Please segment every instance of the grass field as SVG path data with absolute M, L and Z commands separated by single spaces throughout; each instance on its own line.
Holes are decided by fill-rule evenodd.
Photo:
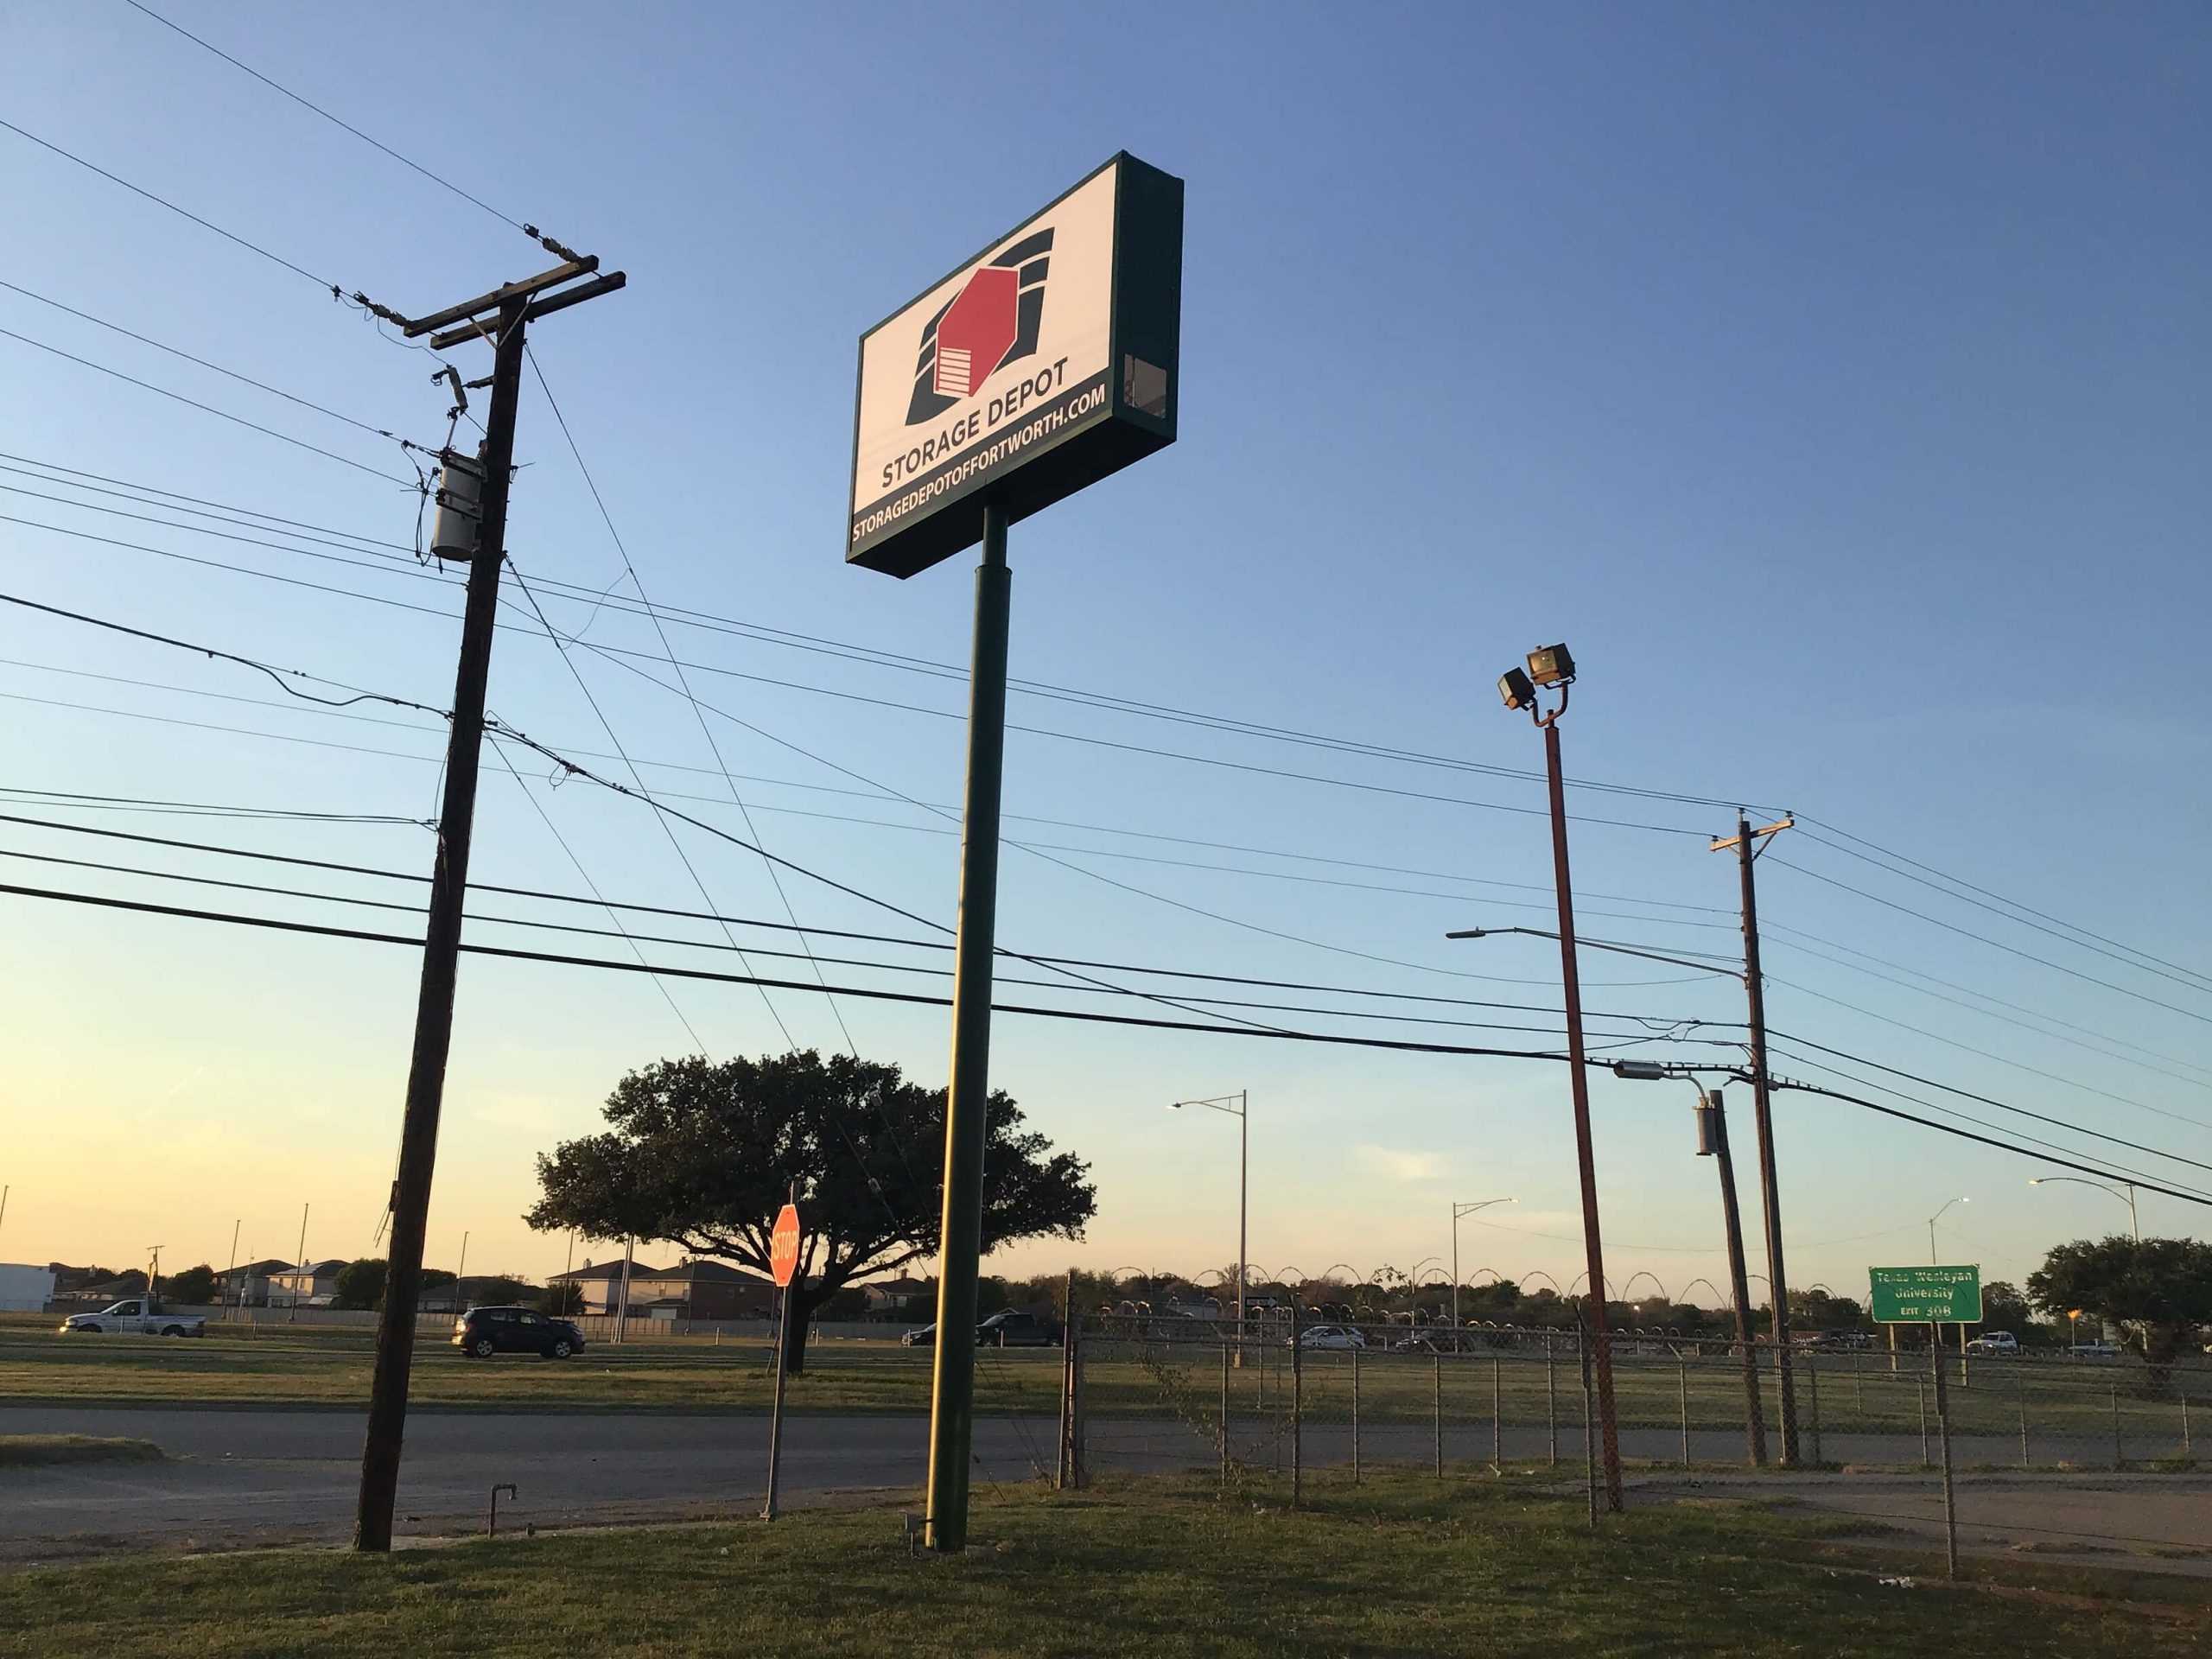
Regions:
M 143 1440 L 74 1434 L 0 1434 L 0 1470 L 100 1463 L 160 1461 L 164 1455 L 158 1446 Z
M 894 1650 L 922 1659 L 1044 1656 L 1484 1655 L 2043 1654 L 2133 1659 L 2203 1653 L 2212 1629 L 2202 1584 L 2176 1579 L 2084 1579 L 2001 1562 L 1978 1570 L 2011 1591 L 1881 1583 L 1901 1562 L 1853 1553 L 1837 1522 L 1739 1506 L 1658 1508 L 1630 1516 L 1593 1540 L 1574 1504 L 1510 1484 L 1405 1481 L 1324 1494 L 1294 1514 L 1259 1485 L 1222 1499 L 1206 1482 L 1130 1482 L 1079 1495 L 978 1495 L 969 1552 L 957 1559 L 910 1555 L 895 1510 L 804 1511 L 775 1522 L 484 1539 L 374 1559 L 328 1551 L 151 1560 L 0 1576 L 0 1651 L 32 1659 L 194 1655 L 220 1659 L 312 1651 L 321 1656 L 561 1654 L 836 1656 Z

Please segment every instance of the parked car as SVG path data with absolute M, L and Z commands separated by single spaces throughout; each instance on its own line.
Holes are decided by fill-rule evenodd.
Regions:
M 1018 1310 L 1007 1310 L 992 1315 L 979 1323 L 975 1331 L 978 1347 L 1052 1346 L 1061 1339 L 1058 1325 L 1033 1313 Z
M 518 1305 L 471 1307 L 456 1318 L 451 1343 L 467 1356 L 485 1359 L 503 1352 L 534 1353 L 543 1357 L 567 1359 L 581 1352 L 587 1344 L 578 1327 L 566 1319 L 553 1318 Z
M 2009 1332 L 1991 1331 L 1967 1344 L 1965 1351 L 1969 1355 L 2012 1357 L 2019 1354 L 2020 1346 L 2016 1337 Z
M 932 1324 L 904 1332 L 899 1338 L 900 1344 L 905 1346 L 933 1345 L 936 1335 L 936 1325 Z
M 2120 1349 L 2110 1342 L 2097 1341 L 2074 1344 L 2068 1351 L 2069 1357 L 2079 1360 L 2097 1361 L 2116 1361 L 2120 1356 Z
M 1309 1350 L 1343 1351 L 1364 1349 L 1367 1345 L 1365 1337 L 1355 1328 L 1338 1325 L 1318 1325 L 1301 1331 L 1299 1339 L 1300 1347 Z M 1284 1345 L 1290 1345 L 1287 1338 Z
M 205 1318 L 167 1313 L 159 1300 L 141 1297 L 122 1300 L 97 1313 L 67 1317 L 59 1330 L 63 1334 L 89 1334 L 118 1333 L 159 1335 L 168 1337 L 205 1337 Z

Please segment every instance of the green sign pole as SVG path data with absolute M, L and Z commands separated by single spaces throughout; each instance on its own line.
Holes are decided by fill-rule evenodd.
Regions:
M 1010 603 L 1006 511 L 997 504 L 985 505 L 982 563 L 978 566 L 960 906 L 956 945 L 952 1056 L 948 1090 L 940 1266 L 925 1541 L 933 1551 L 957 1552 L 966 1545 L 973 1420 L 973 1383 L 988 1091 L 988 1082 Z

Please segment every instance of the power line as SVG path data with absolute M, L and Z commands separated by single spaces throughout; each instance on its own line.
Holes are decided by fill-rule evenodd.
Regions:
M 1801 823 L 1818 826 L 1922 873 L 2020 912 L 2067 931 L 2053 932 L 2052 928 L 2037 929 L 2081 948 L 2094 950 L 2094 946 L 2083 941 L 2094 941 L 2143 960 L 2126 963 L 2145 971 L 2145 963 L 2171 969 L 2202 982 L 2202 988 L 2212 988 L 2212 976 L 2167 960 L 2063 919 L 2056 916 L 1970 882 L 1816 818 L 1801 814 Z M 1808 831 L 1808 838 L 1835 850 L 1966 903 L 1974 904 L 1975 900 L 1904 869 L 1897 868 Z M 2025 926 L 2034 927 L 2034 923 L 1985 904 L 1976 906 Z M 2082 935 L 2082 938 L 2067 938 L 2068 933 Z M 2097 954 L 2110 956 L 2111 952 L 2101 951 Z M 2124 962 L 2126 957 L 2112 957 Z
M 396 314 L 373 302 L 358 289 L 348 295 L 340 285 L 123 177 L 13 123 L 0 118 L 0 128 L 10 131 L 293 273 L 303 277 L 327 294 L 333 302 L 351 306 L 378 326 L 379 338 L 391 339 L 382 334 L 381 324 L 384 320 L 397 320 Z M 397 340 L 392 342 L 435 358 L 435 354 L 420 341 Z
M 2101 1156 L 2045 1140 L 2018 1128 L 2005 1128 L 1951 1107 L 1931 1102 L 1896 1089 L 1893 1085 L 1875 1083 L 1839 1067 L 1802 1055 L 1785 1055 L 1796 1063 L 1866 1087 L 1876 1089 L 1892 1096 L 1982 1128 L 2012 1135 L 2031 1145 L 2060 1154 L 2084 1157 Z M 2140 1183 L 2151 1179 L 2144 1173 L 2107 1161 L 2107 1166 L 2096 1171 L 2108 1178 Z M 2206 1167 L 2192 1160 L 2177 1158 L 2173 1160 Z M 2202 1202 L 2212 1203 L 2212 1195 L 2200 1195 Z
M 1376 864 L 1368 861 L 1209 840 L 1086 822 L 1007 812 L 1004 817 L 1020 822 L 1383 874 L 1402 874 L 1510 891 L 1548 892 L 1541 885 Z M 1242 866 L 1210 863 L 1072 844 L 1032 842 L 1029 845 L 1071 854 L 1159 864 L 1166 867 L 1305 882 L 1341 888 L 1470 901 L 1481 895 L 1346 881 Z M 0 657 L 0 664 L 186 696 L 272 709 L 286 706 L 268 700 L 195 687 Z M 938 836 L 957 836 L 958 830 L 758 804 L 754 810 Z M 805 791 L 897 803 L 899 796 L 877 789 L 849 789 L 772 777 L 731 772 L 730 778 Z M 1663 908 L 1731 915 L 1718 907 L 1594 892 L 1586 896 Z M 1732 928 L 1734 924 L 1693 922 L 1636 913 L 1592 910 L 1587 915 L 1669 925 Z M 640 767 L 719 776 L 716 769 L 665 760 L 637 759 Z M 333 715 L 404 730 L 420 729 L 408 722 L 359 715 Z M 1552 909 L 1551 905 L 1491 898 L 1484 902 L 1502 907 Z M 618 755 L 563 745 L 564 751 L 589 758 L 619 760 Z M 715 798 L 663 791 L 670 798 L 714 803 Z M 921 802 L 918 806 L 941 815 L 951 810 L 942 804 Z M 226 728 L 251 735 L 251 728 Z M 69 705 L 96 712 L 93 705 Z M 106 710 L 126 716 L 135 711 Z
M 2161 1000 L 2056 963 L 1842 881 L 1777 858 L 1770 859 L 1781 867 L 1854 895 L 2065 975 L 2171 1012 L 2211 1025 L 2212 1017 Z
M 2073 1132 L 2088 1135 L 2142 1153 L 2212 1172 L 2212 1163 L 2127 1140 L 1937 1081 L 1875 1060 L 1770 1027 L 1770 1035 L 1829 1056 L 1867 1066 L 1918 1084 Z M 1797 1057 L 1802 1063 L 1816 1065 L 1820 1063 L 1801 1055 Z
M 1013 678 L 1009 689 L 1030 695 L 1112 712 L 1166 720 L 1238 735 L 1262 737 L 1342 753 L 1522 781 L 1541 782 L 1543 774 L 1531 770 L 1402 750 L 1362 741 L 1332 737 L 1051 683 Z M 599 608 L 612 607 L 628 613 L 825 656 L 964 683 L 965 670 L 873 647 L 677 607 L 657 605 L 642 597 L 637 606 L 612 595 L 611 589 L 597 589 L 541 575 L 532 580 L 552 596 Z M 1727 804 L 1716 798 L 1582 779 L 1569 779 L 1568 787 L 1691 804 Z M 779 686 L 832 696 L 844 695 L 804 683 L 739 675 Z M 957 713 L 894 702 L 887 706 L 953 719 L 962 718 Z M 1700 834 L 1671 826 L 1633 825 L 1637 827 L 1685 835 Z M 711 672 L 732 672 L 709 664 L 685 662 L 679 665 Z M 1017 728 L 1046 735 L 1071 735 L 1042 728 Z M 277 550 L 303 552 L 278 543 L 258 543 Z M 225 566 L 245 574 L 262 575 L 247 568 Z M 424 574 L 410 567 L 403 573 L 411 576 Z M 355 537 L 355 540 L 378 544 L 372 537 Z M 52 467 L 55 464 L 34 461 L 33 465 Z M 219 506 L 224 504 L 202 501 L 200 505 Z
M 612 912 L 627 907 L 607 901 L 585 875 L 594 896 L 556 895 L 567 902 L 594 905 L 608 912 L 613 929 L 467 911 L 467 918 L 474 923 L 624 940 L 648 972 L 655 971 L 634 946 L 645 943 L 798 962 L 818 962 L 881 972 L 950 978 L 950 969 L 853 957 L 815 957 L 807 950 L 785 950 L 641 932 L 626 927 Z M 240 880 L 0 847 L 0 856 L 86 870 L 419 916 L 426 912 L 422 906 L 308 889 Z M 1458 1019 L 1442 1015 L 1412 1015 L 1211 996 L 1186 995 L 1185 1000 L 1214 1007 L 1251 1008 L 1374 1022 L 1551 1035 L 1552 1027 Z M 1001 976 L 1000 984 L 1150 1000 L 1141 992 L 1096 982 L 1077 983 Z M 1676 1036 L 1672 1040 L 1724 1047 L 1740 1046 L 1726 1041 Z M 680 1008 L 675 1010 L 701 1053 L 708 1052 Z M 1595 1034 L 1610 1038 L 1621 1034 L 1602 1031 Z
M 13 785 L 0 785 L 0 795 L 32 797 L 37 802 L 81 806 L 143 809 L 255 820 L 404 825 L 422 828 L 431 828 L 428 821 L 392 815 L 334 812 L 270 808 L 217 807 L 194 803 L 43 790 Z
M 156 340 L 4 279 L 0 279 L 0 289 L 3 289 L 270 394 L 367 433 L 416 448 L 393 431 L 364 422 Z
M 10 122 L 0 118 L 0 126 L 230 241 L 313 283 L 336 299 L 342 297 L 340 286 L 278 255 L 90 162 Z
M 1495 773 L 1498 775 L 1533 778 L 1537 774 L 1514 768 L 1491 766 L 1408 751 L 1395 750 L 1349 740 L 1334 739 L 1218 716 L 1203 715 L 1167 705 L 1149 704 L 1113 696 L 1052 685 L 1048 683 L 1015 680 L 1010 683 L 1015 689 L 1039 694 L 1056 695 L 1064 698 L 1111 710 L 1182 717 L 1194 722 L 1214 725 L 1218 729 L 1244 732 L 1255 735 L 1272 735 L 1313 742 L 1347 752 L 1366 753 L 1424 764 Z M 933 663 L 925 658 L 912 658 L 844 642 L 769 627 L 765 625 L 674 607 L 652 606 L 648 601 L 639 613 L 665 618 L 683 625 L 737 632 L 742 636 L 798 649 L 812 649 L 829 655 L 844 657 L 874 665 L 898 668 L 954 679 L 964 678 L 963 671 L 951 664 Z M 2194 974 L 2196 970 L 2185 969 L 2074 925 L 1993 893 L 1902 855 L 1829 824 L 1821 824 L 1836 835 L 1840 835 L 1942 878 L 1988 896 L 2052 922 L 2154 963 L 2183 973 Z M 1611 791 L 1695 804 L 1714 804 L 1716 798 L 1690 796 L 1673 791 L 1639 789 L 1634 786 L 1606 784 L 1592 780 L 1572 779 L 1570 786 Z M 590 589 L 578 589 L 573 593 L 563 592 L 559 596 L 600 604 L 607 602 L 608 594 Z M 1886 869 L 1891 868 L 1847 847 L 1838 846 L 1816 835 L 1811 838 L 1839 851 Z M 1891 871 L 1941 892 L 1949 891 L 1900 869 Z M 559 590 L 575 586 L 541 577 L 541 585 Z M 1820 820 L 1800 815 L 1807 823 L 1823 823 Z M 2065 942 L 2080 944 L 2082 941 L 2065 938 L 2063 935 L 2053 934 Z M 2005 911 L 1992 911 L 1994 914 L 2007 915 Z M 38 462 L 35 464 L 52 467 L 54 463 Z M 372 596 L 352 594 L 360 599 Z M 815 690 L 803 685 L 798 689 Z M 73 471 L 56 467 L 55 470 Z
M 1179 751 L 1160 749 L 1057 729 L 1009 723 L 1008 730 L 1075 743 L 1363 792 L 1524 816 L 1545 816 L 1541 810 L 1262 766 Z M 341 588 L 10 515 L 0 515 L 0 522 L 11 522 L 56 534 L 451 620 L 453 612 Z M 950 721 L 964 718 L 957 713 L 677 658 L 681 667 L 831 698 Z M 1700 837 L 1704 832 L 1629 820 L 1569 814 L 1570 822 Z M 575 639 L 575 644 L 642 674 L 626 658 L 660 660 L 651 653 Z M 245 537 L 226 538 L 343 563 L 360 562 Z M 543 630 L 509 622 L 501 626 L 550 639 Z M 739 718 L 703 702 L 701 705 L 742 725 Z M 683 695 L 676 687 L 653 680 L 673 695 Z
M 2041 1078 L 2194 1127 L 2212 1128 L 2212 1124 L 2070 1079 L 2058 1074 L 1913 1025 L 1770 975 L 1766 976 L 1770 983 L 1777 984 L 1866 1017 Z
M 608 906 L 576 853 L 514 767 L 503 746 L 494 741 L 489 745 L 537 813 L 595 900 L 599 901 L 620 937 L 625 939 L 641 966 L 646 964 L 640 945 L 626 930 L 615 908 Z M 693 1043 L 695 1051 L 704 1057 L 709 1050 L 677 1003 L 666 983 L 655 975 L 652 982 Z
M 1529 1059 L 1566 1064 L 1568 1057 L 1555 1051 L 1530 1051 L 1281 1029 L 1248 1025 L 1210 1025 L 1101 1012 L 994 1003 L 995 1013 L 1144 1028 L 1444 1056 Z M 821 987 L 802 981 L 779 981 L 680 967 L 645 968 L 626 963 L 464 942 L 461 949 L 472 954 L 620 972 L 651 972 L 715 982 L 759 984 L 809 994 L 830 994 L 939 1007 L 950 1007 L 950 998 L 856 987 Z M 420 939 L 346 928 L 164 906 L 99 895 L 0 884 L 0 893 L 58 902 L 324 937 L 420 948 Z M 1772 1085 L 1842 1100 L 1883 1115 L 2081 1173 L 2112 1178 L 2110 1171 L 2036 1151 L 1819 1085 L 1777 1077 Z M 2212 1198 L 2149 1181 L 2137 1181 L 2139 1188 L 2190 1203 L 2212 1204 Z M 1687 1069 L 1747 1077 L 1740 1069 L 1695 1065 Z
M 236 653 L 190 642 L 2 592 L 0 601 L 202 656 L 245 666 L 262 672 L 293 697 L 332 708 L 344 708 L 363 701 L 377 702 L 449 719 L 448 713 L 414 701 L 365 690 L 297 669 L 283 669 Z M 288 677 L 334 686 L 355 693 L 345 699 L 323 698 L 301 690 L 289 683 Z
M 588 488 L 628 578 L 650 613 L 651 606 L 639 575 L 594 479 L 533 351 L 525 344 L 525 356 L 574 460 Z M 698 707 L 657 613 L 652 623 L 669 664 L 673 670 L 731 799 L 737 806 L 748 835 L 756 842 L 762 840 L 712 731 Z M 763 864 L 786 918 L 797 926 L 796 911 L 773 863 Z M 860 1055 L 842 1011 L 833 996 L 828 1004 L 848 1052 L 857 1060 Z M 555 631 L 527 587 L 523 588 L 540 624 L 550 636 Z M 905 1148 L 890 1118 L 879 1105 L 885 1128 L 891 1133 L 902 1162 L 906 1160 Z M 515 567 L 512 573 L 518 586 L 524 585 L 521 571 Z M 803 931 L 798 936 L 804 948 L 812 949 Z M 568 661 L 568 649 L 557 643 L 556 646 Z M 817 980 L 823 980 L 818 966 L 815 970 Z
M 217 512 L 200 512 L 194 516 L 216 518 L 221 522 L 238 524 L 248 518 L 267 521 L 245 526 L 263 530 L 274 524 L 295 531 L 321 532 L 322 536 L 342 538 L 325 544 L 349 546 L 359 543 L 364 549 L 387 548 L 412 556 L 408 544 L 387 542 L 308 521 L 296 520 L 232 504 L 223 503 L 14 454 L 0 450 L 0 460 L 21 464 L 0 467 L 0 470 L 56 484 L 177 512 L 192 512 L 192 506 L 173 506 L 172 502 L 189 503 L 197 507 L 220 510 Z M 47 478 L 42 473 L 61 473 L 65 478 Z M 88 503 L 73 503 L 92 510 L 101 510 Z M 153 502 L 143 499 L 148 496 L 168 498 Z M 77 481 L 87 479 L 96 480 L 92 485 Z
M 467 191 L 400 153 L 317 105 L 137 0 L 126 0 L 136 10 L 297 104 L 511 226 L 537 239 L 535 230 L 504 213 Z
M 119 371 L 9 329 L 0 328 L 0 335 L 57 356 L 313 454 L 411 490 L 417 489 L 419 481 L 402 479 L 339 454 Z
M 1868 954 L 1851 947 L 1771 923 L 1765 924 L 1770 943 L 1891 984 L 1917 996 L 1928 997 L 2052 1040 L 2067 1043 L 2102 1058 L 2140 1067 L 2160 1076 L 2198 1088 L 2212 1088 L 2212 1084 L 2150 1061 L 2166 1061 L 2171 1065 L 2190 1067 L 2191 1063 L 2005 1000 Z M 2058 1032 L 1920 985 L 1852 961 L 1810 949 L 1783 934 L 1816 940 L 1838 950 L 1964 993 L 2065 1028 Z M 2111 1049 L 2064 1033 L 2068 1031 L 2078 1032 L 2116 1046 Z M 2145 1059 L 2119 1051 L 2133 1048 Z
M 1000 946 L 996 953 L 1016 960 L 1036 960 L 1101 971 L 1156 976 L 1202 982 L 1452 1007 L 1558 1015 L 1564 1007 L 1275 979 L 1027 952 Z M 2 813 L 0 822 L 89 836 L 421 885 L 431 878 L 411 872 Z M 800 931 L 792 924 L 618 899 L 591 899 L 553 891 L 471 880 L 468 890 L 557 903 L 610 906 L 630 912 L 721 923 L 784 932 Z M 804 930 L 818 937 L 941 952 L 954 949 L 945 938 L 923 939 L 812 925 Z M 1667 1028 L 1685 1025 L 1734 1026 L 1739 1022 L 1687 1020 L 1681 1018 L 1605 1010 L 1586 1010 L 1591 1018 L 1625 1020 Z

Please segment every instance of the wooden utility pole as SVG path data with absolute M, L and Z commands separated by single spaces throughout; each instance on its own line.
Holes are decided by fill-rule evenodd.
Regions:
M 470 565 L 410 1064 L 393 1199 L 386 1290 L 378 1329 L 354 1536 L 356 1550 L 385 1551 L 391 1547 L 439 1122 L 448 1054 L 489 667 L 501 574 L 526 322 L 625 285 L 620 271 L 550 294 L 546 291 L 597 270 L 597 258 L 576 260 L 404 325 L 407 338 L 431 334 L 431 347 L 441 350 L 482 337 L 495 341 L 495 359 L 481 463 L 481 529 Z
M 1794 1469 L 1799 1463 L 1799 1440 L 1789 1334 L 1777 1170 L 1771 1120 L 1754 865 L 1759 844 L 1767 837 L 1795 825 L 1789 816 L 1755 831 L 1739 813 L 1736 836 L 1713 839 L 1710 850 L 1737 849 L 1739 858 L 1742 926 L 1755 1118 L 1772 1311 L 1771 1333 L 1777 1353 L 1783 1467 Z

